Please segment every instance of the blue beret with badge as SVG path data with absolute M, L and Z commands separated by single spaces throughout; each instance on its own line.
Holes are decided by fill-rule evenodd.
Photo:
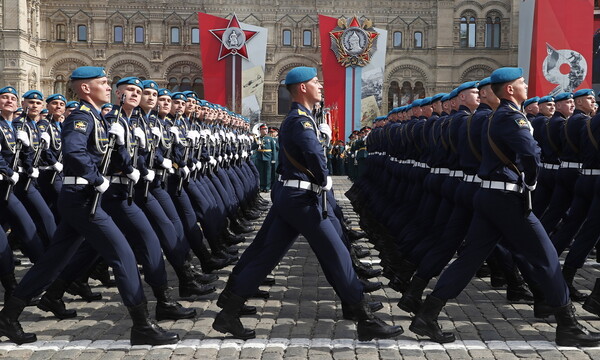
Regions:
M 66 104 L 66 98 L 61 94 L 52 94 L 46 98 L 46 102 L 49 103 L 55 100 L 59 100 L 65 102 Z
M 175 92 L 171 94 L 172 99 L 175 100 L 181 100 L 186 101 L 186 96 L 181 92 Z
M 23 95 L 23 99 L 28 99 L 43 100 L 43 94 L 38 90 L 29 90 Z
M 583 96 L 587 96 L 591 95 L 591 96 L 595 97 L 595 94 L 593 89 L 581 89 L 573 93 L 573 98 L 575 98 Z
M 536 97 L 531 98 L 524 101 L 523 103 L 523 107 L 525 108 L 531 104 L 534 103 L 538 103 L 540 99 L 540 98 L 536 96 Z
M 67 109 L 70 108 L 75 108 L 79 107 L 79 102 L 75 101 L 68 101 L 70 102 L 66 103 L 66 107 Z
M 456 93 L 457 95 L 462 91 L 478 87 L 478 81 L 469 81 L 459 85 L 456 89 Z
M 553 97 L 549 95 L 541 97 L 540 97 L 538 101 L 538 105 L 543 103 L 550 102 L 554 102 L 554 97 Z
M 573 93 L 569 92 L 564 92 L 555 96 L 554 99 L 555 102 L 571 99 L 573 99 Z
M 43 109 L 40 111 L 40 115 L 44 115 L 48 114 L 48 109 Z
M 171 92 L 167 89 L 166 88 L 162 88 L 158 90 L 158 97 L 165 96 L 171 97 L 172 96 Z
M 493 71 L 490 77 L 491 79 L 491 83 L 494 84 L 503 83 L 513 81 L 522 77 L 523 75 L 523 69 L 518 67 L 503 67 Z
M 9 93 L 14 95 L 18 97 L 18 94 L 14 87 L 10 86 L 5 86 L 7 87 L 0 88 L 0 94 L 2 94 Z
M 143 87 L 142 82 L 139 78 L 135 77 L 125 77 L 117 82 L 116 86 L 118 87 L 122 85 L 134 85 L 138 87 L 143 90 Z
M 103 105 L 102 105 L 101 109 L 109 108 L 113 108 L 113 104 L 111 103 L 107 103 Z
M 480 80 L 478 85 L 477 88 L 480 89 L 485 86 L 491 84 L 491 77 L 487 77 L 481 80 Z
M 103 67 L 86 66 L 82 66 L 75 69 L 72 73 L 70 78 L 71 80 L 88 79 L 106 77 L 107 75 Z
M 317 76 L 317 69 L 313 67 L 306 67 L 302 66 L 300 67 L 296 67 L 290 70 L 287 74 L 285 80 L 285 84 L 288 85 L 300 83 L 308 81 L 312 79 Z
M 441 101 L 442 99 L 446 94 L 447 93 L 439 93 L 431 97 L 431 103 L 434 103 L 438 101 Z
M 142 83 L 143 89 L 150 89 L 157 90 L 157 92 L 159 88 L 157 83 L 155 81 L 151 80 L 143 80 Z

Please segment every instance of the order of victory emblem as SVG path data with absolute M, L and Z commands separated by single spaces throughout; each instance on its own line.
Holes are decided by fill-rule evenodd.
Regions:
M 339 63 L 344 67 L 356 66 L 363 67 L 369 63 L 372 55 L 376 49 L 376 44 L 375 40 L 379 34 L 374 30 L 372 22 L 368 19 L 364 20 L 362 26 L 356 16 L 354 16 L 349 22 L 344 18 L 338 19 L 338 26 L 329 33 L 331 38 L 331 49 L 335 54 Z

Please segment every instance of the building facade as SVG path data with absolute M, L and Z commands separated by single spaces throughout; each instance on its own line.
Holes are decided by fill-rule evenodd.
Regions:
M 73 98 L 68 86 L 69 73 L 76 67 L 86 65 L 105 67 L 112 82 L 128 75 L 155 80 L 162 86 L 174 90 L 194 90 L 201 96 L 210 89 L 203 88 L 197 11 L 229 18 L 235 13 L 242 22 L 268 28 L 268 39 L 262 121 L 278 125 L 289 107 L 289 97 L 282 83 L 288 69 L 299 65 L 321 67 L 318 13 L 333 17 L 354 16 L 371 19 L 377 28 L 385 28 L 388 32 L 382 113 L 418 98 L 450 89 L 464 81 L 483 78 L 499 66 L 517 66 L 519 0 L 372 0 L 324 1 L 304 0 L 125 0 L 0 0 L 0 86 L 13 85 L 21 94 L 29 89 L 41 89 L 45 95 L 59 92 Z

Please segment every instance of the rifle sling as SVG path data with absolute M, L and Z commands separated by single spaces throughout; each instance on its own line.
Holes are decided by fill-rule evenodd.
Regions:
M 292 164 L 293 166 L 306 175 L 311 179 L 312 179 L 312 182 L 316 183 L 316 179 L 313 173 L 312 172 L 297 161 L 289 154 L 285 148 L 283 148 L 285 154 L 287 158 Z
M 521 173 L 515 164 L 511 161 L 508 158 L 499 148 L 495 143 L 491 137 L 490 133 L 490 129 L 493 118 L 494 113 L 492 113 L 489 118 L 487 133 L 488 141 L 492 150 L 502 163 L 507 166 L 513 171 L 520 177 Z

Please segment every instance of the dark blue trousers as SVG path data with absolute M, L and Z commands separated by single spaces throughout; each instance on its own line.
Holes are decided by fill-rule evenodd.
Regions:
M 550 202 L 546 211 L 541 219 L 540 219 L 543 226 L 549 234 L 552 233 L 560 221 L 564 218 L 573 198 L 575 184 L 580 173 L 578 169 L 571 169 L 561 168 L 556 171 L 556 181 Z
M 556 174 L 557 170 L 553 170 L 542 168 L 538 177 L 538 181 L 534 192 L 532 198 L 532 210 L 536 217 L 541 219 L 549 204 L 552 198 L 553 190 L 555 186 Z
M 42 196 L 48 205 L 53 214 L 55 218 L 56 223 L 60 223 L 59 211 L 57 207 L 57 201 L 62 185 L 62 174 L 60 173 L 56 174 L 53 185 L 50 183 L 55 172 L 56 171 L 50 170 L 41 170 L 37 182 L 39 189 Z
M 36 226 L 37 231 L 45 246 L 49 243 L 50 239 L 53 237 L 56 230 L 56 224 L 54 216 L 36 186 L 36 180 L 32 180 L 32 181 L 27 192 L 25 191 L 25 187 L 27 176 L 22 174 L 21 173 L 19 182 L 14 187 L 15 194 L 26 208 Z
M 20 239 L 22 251 L 33 263 L 37 262 L 45 251 L 45 247 L 36 231 L 36 225 L 19 199 L 14 194 L 10 194 L 7 201 L 0 200 L 0 219 L 2 223 L 8 222 L 13 233 Z M 0 185 L 1 193 L 4 195 L 5 187 Z
M 503 245 L 515 256 L 521 258 L 520 263 L 529 265 L 521 270 L 527 273 L 540 287 L 548 304 L 554 307 L 563 306 L 569 302 L 569 293 L 561 271 L 561 267 L 555 250 L 547 234 L 538 219 L 531 212 L 528 216 L 524 216 L 524 200 L 521 194 L 496 190 L 479 189 L 474 198 L 474 216 L 467 235 L 465 246 L 455 261 L 442 273 L 431 295 L 444 300 L 455 298 L 465 288 L 481 265 L 494 249 L 500 238 L 503 237 Z
M 119 291 L 125 305 L 132 306 L 141 304 L 145 299 L 142 285 L 134 254 L 128 242 L 112 220 L 100 205 L 94 218 L 89 217 L 93 192 L 92 186 L 78 185 L 64 185 L 58 200 L 62 220 L 47 250 L 39 261 L 35 263 L 25 275 L 15 290 L 14 296 L 27 302 L 34 297 L 38 295 L 54 281 L 65 267 L 85 239 L 113 270 Z M 85 268 L 85 264 L 80 267 Z

